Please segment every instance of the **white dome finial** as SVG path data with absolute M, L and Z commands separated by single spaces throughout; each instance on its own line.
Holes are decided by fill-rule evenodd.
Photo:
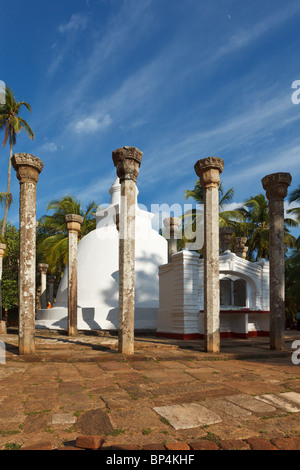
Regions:
M 118 177 L 117 177 L 110 189 L 109 191 L 111 195 L 111 200 L 110 204 L 113 205 L 120 204 L 120 197 L 121 187 L 120 182 Z
M 120 204 L 121 185 L 118 177 L 117 177 L 110 189 L 109 192 L 111 194 L 111 198 L 110 205 L 115 205 Z M 136 188 L 136 204 L 137 202 L 137 197 L 139 193 L 139 191 L 137 187 Z

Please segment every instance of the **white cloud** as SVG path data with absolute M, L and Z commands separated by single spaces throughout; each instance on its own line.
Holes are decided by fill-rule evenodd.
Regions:
M 58 29 L 61 34 L 68 33 L 79 29 L 83 29 L 86 27 L 87 21 L 87 17 L 80 14 L 73 14 L 71 17 L 69 22 L 65 24 L 61 24 Z
M 111 124 L 112 120 L 109 114 L 106 114 L 103 118 L 99 120 L 99 119 L 92 117 L 88 117 L 82 120 L 77 122 L 75 125 L 75 131 L 79 133 L 93 133 L 99 130 L 103 130 L 109 126 Z
M 41 150 L 53 153 L 57 151 L 57 145 L 53 142 L 46 142 L 46 143 L 42 145 Z

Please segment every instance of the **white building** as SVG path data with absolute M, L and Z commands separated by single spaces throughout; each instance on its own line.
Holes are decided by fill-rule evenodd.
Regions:
M 251 336 L 269 336 L 269 262 L 262 260 L 252 263 L 227 250 L 220 255 L 220 337 L 229 337 L 247 338 Z M 196 252 L 188 251 L 182 251 L 172 256 L 172 262 L 159 267 L 160 306 L 158 312 L 157 335 L 165 337 L 184 339 L 204 338 L 204 325 L 203 272 L 204 268 L 203 261 Z
M 110 330 L 118 329 L 119 269 L 118 263 L 119 249 L 119 236 L 115 222 L 115 216 L 118 211 L 120 200 L 120 184 L 117 178 L 110 190 L 111 198 L 111 205 L 106 209 L 96 213 L 96 229 L 84 237 L 78 244 L 78 329 L 85 330 L 97 329 Z M 136 278 L 135 301 L 135 330 L 156 330 L 157 322 L 157 313 L 159 305 L 159 290 L 158 267 L 167 262 L 167 241 L 154 230 L 151 225 L 153 214 L 140 209 L 136 205 Z M 55 306 L 50 309 L 37 310 L 36 328 L 67 329 L 68 310 L 67 305 L 67 268 L 66 268 L 57 293 Z

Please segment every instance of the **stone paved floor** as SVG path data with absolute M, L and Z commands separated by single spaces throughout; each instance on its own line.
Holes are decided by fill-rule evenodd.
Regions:
M 286 352 L 270 351 L 268 337 L 244 340 L 222 340 L 220 354 L 214 355 L 203 352 L 203 343 L 199 341 L 180 341 L 144 336 L 135 338 L 135 355 L 127 358 L 117 353 L 117 338 L 108 334 L 80 334 L 75 338 L 68 337 L 62 333 L 36 330 L 36 355 L 23 357 L 18 355 L 16 330 L 0 337 L 1 344 L 5 347 L 5 356 L 0 352 L 0 449 L 32 445 L 41 441 L 49 441 L 56 448 L 65 443 L 75 441 L 80 434 L 105 435 L 107 446 L 115 444 L 166 444 L 176 442 L 192 442 L 203 438 L 215 441 L 222 439 L 245 439 L 261 437 L 268 439 L 300 436 L 300 365 L 294 365 L 291 360 L 292 342 L 300 339 L 300 332 L 292 331 L 286 333 Z

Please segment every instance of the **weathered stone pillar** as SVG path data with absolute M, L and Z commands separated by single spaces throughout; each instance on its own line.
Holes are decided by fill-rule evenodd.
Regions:
M 223 170 L 224 162 L 221 158 L 212 157 L 208 157 L 198 161 L 195 165 L 195 170 L 204 192 L 204 307 L 205 329 L 205 351 L 216 353 L 220 351 L 220 298 L 219 275 L 219 192 L 220 174 Z
M 55 276 L 53 275 L 48 275 L 47 280 L 49 288 L 49 301 L 51 305 L 51 307 L 53 306 L 54 296 L 54 288 Z
M 77 251 L 78 237 L 83 219 L 80 215 L 72 214 L 66 214 L 65 217 L 68 233 L 68 335 L 73 336 L 77 336 L 77 315 L 78 293 L 77 268 Z
M 180 226 L 182 222 L 181 218 L 174 217 L 164 218 L 163 222 L 165 226 L 166 230 L 166 234 L 168 243 L 168 262 L 170 263 L 172 260 L 172 255 L 176 253 L 177 253 L 177 236 L 179 229 Z
M 3 318 L 2 311 L 2 290 L 1 286 L 2 282 L 2 272 L 3 266 L 2 268 L 3 256 L 6 249 L 6 245 L 4 244 L 0 244 L 0 334 L 6 334 L 7 330 L 6 329 L 6 323 Z
M 121 186 L 121 198 L 119 220 L 119 342 L 118 351 L 129 356 L 134 353 L 134 317 L 135 295 L 135 221 L 136 199 L 136 182 L 143 154 L 140 150 L 134 147 L 123 147 L 112 152 L 113 162 L 117 169 L 117 176 L 119 177 Z
M 234 228 L 230 226 L 226 226 L 224 227 L 220 227 L 219 232 L 220 242 L 221 252 L 226 252 L 224 251 L 230 250 L 230 246 L 232 237 L 234 230 Z
M 246 255 L 248 251 L 248 247 L 245 246 L 245 245 L 247 241 L 247 237 L 235 237 L 233 240 L 234 247 L 234 251 L 236 255 L 244 259 L 246 259 Z
M 41 278 L 41 286 L 40 299 L 41 309 L 45 309 L 46 308 L 47 284 L 46 280 L 47 278 L 47 274 L 48 264 L 42 263 L 38 264 L 38 266 Z
M 289 173 L 276 173 L 265 176 L 262 180 L 263 187 L 266 191 L 266 195 L 269 201 L 269 252 L 270 274 L 270 345 L 271 349 L 284 350 L 285 309 L 285 267 L 284 222 L 284 199 L 287 194 L 287 189 L 291 182 L 292 178 Z
M 12 158 L 12 166 L 16 170 L 20 185 L 20 206 L 19 210 L 20 228 L 19 286 L 19 354 L 30 354 L 35 352 L 34 332 L 35 328 L 35 305 L 36 283 L 36 187 L 39 175 L 43 168 L 43 162 L 38 158 L 26 153 L 15 153 Z

